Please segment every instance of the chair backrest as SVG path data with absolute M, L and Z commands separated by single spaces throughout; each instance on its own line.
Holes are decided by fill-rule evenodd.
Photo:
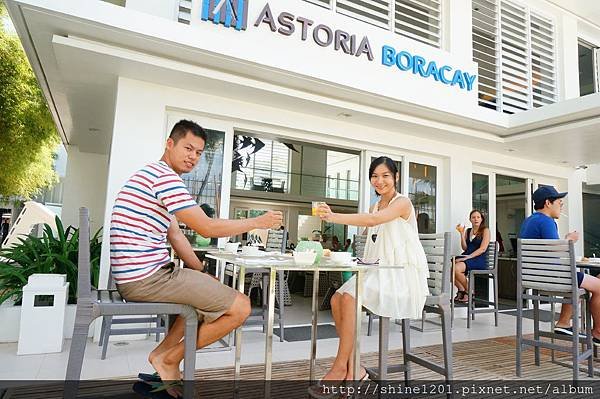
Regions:
M 90 265 L 90 235 L 89 210 L 82 206 L 79 211 L 79 233 L 78 256 L 78 271 L 77 294 L 78 301 L 85 299 L 91 300 L 92 294 L 91 288 Z
M 287 229 L 280 230 L 270 229 L 269 228 L 266 242 L 265 247 L 267 251 L 278 251 L 285 254 L 287 235 Z
M 426 254 L 429 270 L 428 286 L 430 291 L 430 295 L 437 296 L 445 294 L 449 297 L 451 288 L 450 274 L 451 264 L 451 232 L 436 234 L 419 234 L 420 241 Z
M 498 242 L 494 241 L 490 241 L 486 254 L 486 261 L 487 269 L 490 270 L 494 270 L 497 268 L 498 260 L 499 246 Z
M 517 293 L 525 289 L 531 289 L 562 292 L 577 292 L 576 266 L 574 246 L 573 242 L 569 240 L 543 239 L 518 239 L 517 246 Z
M 365 249 L 366 245 L 367 236 L 365 235 L 361 235 L 355 234 L 354 236 L 354 240 L 355 256 L 361 258 L 364 256 Z

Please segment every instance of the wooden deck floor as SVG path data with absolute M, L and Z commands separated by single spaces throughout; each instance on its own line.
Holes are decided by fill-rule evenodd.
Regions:
M 510 380 L 516 381 L 545 380 L 571 380 L 571 368 L 551 362 L 549 350 L 541 350 L 541 366 L 535 366 L 532 348 L 523 354 L 523 378 L 517 378 L 515 374 L 515 337 L 502 337 L 454 344 L 454 372 L 455 380 L 503 381 Z M 222 387 L 232 385 L 233 367 L 227 368 L 199 369 L 196 373 L 197 384 L 201 387 L 202 397 L 231 397 L 231 393 L 223 396 Z M 98 397 L 99 393 L 114 398 L 138 397 L 131 395 L 131 385 L 136 376 L 130 376 L 117 380 L 102 380 L 82 383 L 79 395 Z M 275 363 L 273 367 L 273 380 L 307 380 L 309 376 L 308 360 Z M 61 398 L 60 387 L 33 387 L 8 389 L 3 399 L 40 398 Z M 255 386 L 262 386 L 263 365 L 242 366 L 242 380 L 256 380 Z M 440 381 L 440 376 L 418 365 L 414 365 L 412 373 L 414 380 L 431 381 Z M 441 363 L 441 345 L 419 347 L 414 351 Z M 286 386 L 290 384 L 274 384 L 273 398 L 284 397 L 288 399 L 299 397 L 306 397 L 306 390 L 297 394 L 286 391 Z M 316 376 L 324 375 L 333 358 L 317 359 Z M 377 366 L 377 353 L 368 353 L 361 356 L 363 364 L 368 367 Z M 402 350 L 395 350 L 390 352 L 389 364 L 402 363 Z M 403 380 L 403 374 L 391 374 L 389 380 Z M 252 393 L 241 397 L 263 397 L 262 393 Z M 600 370 L 600 361 L 595 359 L 595 369 Z M 582 372 L 581 380 L 589 379 Z M 600 376 L 593 379 L 600 382 Z M 564 354 L 556 353 L 564 359 Z

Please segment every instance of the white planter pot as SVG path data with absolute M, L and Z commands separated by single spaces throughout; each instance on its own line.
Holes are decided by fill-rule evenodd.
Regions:
M 19 331 L 21 311 L 21 307 L 5 303 L 0 306 L 0 319 L 3 323 L 0 323 L 0 343 L 4 343 L 17 342 L 19 337 Z M 66 338 L 71 338 L 73 333 L 75 319 L 76 305 L 67 305 L 65 317 L 64 336 Z M 92 323 L 88 334 L 89 338 L 93 336 L 94 328 L 94 323 Z

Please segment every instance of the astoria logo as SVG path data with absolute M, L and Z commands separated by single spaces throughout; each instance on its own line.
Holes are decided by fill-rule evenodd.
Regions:
M 226 27 L 232 27 L 238 30 L 245 30 L 247 26 L 248 0 L 203 0 L 201 15 L 201 19 L 205 21 L 212 21 L 216 24 L 222 24 Z

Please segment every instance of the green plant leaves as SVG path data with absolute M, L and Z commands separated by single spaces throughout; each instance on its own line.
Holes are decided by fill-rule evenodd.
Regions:
M 42 238 L 31 235 L 19 239 L 20 243 L 10 248 L 0 250 L 0 304 L 9 299 L 19 302 L 22 296 L 22 287 L 26 284 L 30 275 L 38 273 L 51 274 L 65 274 L 69 283 L 69 303 L 76 303 L 76 297 L 78 270 L 78 258 L 79 230 L 71 225 L 65 229 L 60 219 L 56 217 L 57 234 L 55 235 L 52 229 L 48 224 L 44 225 Z M 90 240 L 91 278 L 92 285 L 97 287 L 99 278 L 100 258 L 102 241 L 100 228 Z

